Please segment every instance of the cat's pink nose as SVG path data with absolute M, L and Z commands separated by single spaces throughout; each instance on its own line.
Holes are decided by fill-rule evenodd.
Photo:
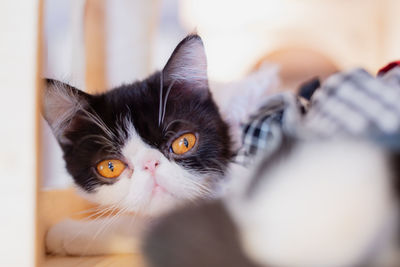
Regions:
M 154 173 L 156 169 L 160 164 L 161 163 L 157 160 L 151 159 L 153 160 L 148 160 L 144 163 L 143 168 L 144 170 L 148 171 L 152 174 L 154 174 Z

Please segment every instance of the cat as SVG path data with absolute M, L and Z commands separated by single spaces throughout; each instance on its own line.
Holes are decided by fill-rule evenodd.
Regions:
M 59 81 L 47 80 L 43 95 L 43 114 L 62 149 L 67 169 L 81 194 L 88 199 L 101 205 L 135 213 L 144 218 L 156 217 L 184 203 L 206 198 L 212 198 L 219 194 L 222 181 L 233 156 L 232 143 L 227 123 L 222 118 L 218 108 L 213 99 L 208 85 L 206 57 L 202 40 L 197 34 L 191 34 L 182 40 L 175 49 L 162 71 L 156 72 L 145 80 L 121 86 L 102 94 L 91 95 Z M 111 219 L 101 219 L 91 222 L 65 220 L 51 228 L 46 237 L 46 244 L 48 252 L 57 254 L 90 255 L 131 252 L 135 250 L 137 234 L 141 232 L 141 224 L 136 217 L 117 216 Z M 132 227 L 133 220 L 136 226 Z M 120 239 L 127 237 L 125 241 Z
M 399 149 L 393 149 L 393 143 L 376 142 L 349 139 L 300 141 L 293 138 L 285 137 L 281 147 L 271 154 L 263 156 L 253 168 L 239 174 L 233 181 L 242 181 L 235 185 L 231 194 L 223 199 L 207 201 L 197 205 L 176 210 L 160 219 L 153 227 L 144 239 L 143 251 L 149 267 L 207 266 L 212 267 L 226 266 L 239 267 L 283 266 L 288 267 L 349 267 L 354 266 L 393 267 L 400 266 L 400 194 Z M 400 137 L 396 136 L 393 140 L 398 144 Z

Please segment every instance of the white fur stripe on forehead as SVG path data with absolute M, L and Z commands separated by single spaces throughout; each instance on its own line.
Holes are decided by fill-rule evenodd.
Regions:
M 175 49 L 163 71 L 165 82 L 171 82 L 175 80 L 178 82 L 187 82 L 193 86 L 201 88 L 207 88 L 208 84 L 207 75 L 207 62 L 203 44 L 201 38 L 197 35 L 190 35 L 181 41 Z
M 62 133 L 67 126 L 70 120 L 78 110 L 81 110 L 86 103 L 83 97 L 79 96 L 78 89 L 73 88 L 70 86 L 58 81 L 50 80 L 52 81 L 48 81 L 45 89 L 43 93 L 43 114 L 53 131 L 56 137 L 59 138 L 61 137 Z

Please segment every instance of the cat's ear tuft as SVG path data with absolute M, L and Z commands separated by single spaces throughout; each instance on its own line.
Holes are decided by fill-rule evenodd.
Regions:
M 76 113 L 88 104 L 89 95 L 67 84 L 55 80 L 47 79 L 46 78 L 44 90 L 42 96 L 42 112 L 44 117 L 49 124 L 58 140 L 59 139 L 67 126 Z
M 187 84 L 193 89 L 197 90 L 201 89 L 208 90 L 207 65 L 205 50 L 201 38 L 196 34 L 192 34 L 183 39 L 176 47 L 163 70 L 163 77 L 166 82 L 175 82 Z

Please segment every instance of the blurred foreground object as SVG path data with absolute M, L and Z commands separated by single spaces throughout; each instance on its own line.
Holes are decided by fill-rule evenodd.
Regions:
M 400 265 L 399 225 L 400 186 L 400 110 L 397 105 L 400 100 L 400 67 L 395 67 L 382 76 L 376 78 L 360 68 L 330 76 L 313 95 L 306 112 L 302 112 L 298 96 L 288 92 L 271 96 L 244 128 L 243 146 L 236 160 L 249 166 L 247 171 L 233 173 L 230 193 L 224 200 L 207 202 L 200 206 L 186 208 L 166 216 L 162 222 L 156 225 L 148 237 L 143 249 L 151 267 L 185 266 L 194 262 L 191 266 L 239 266 L 244 267 L 267 266 L 328 266 L 337 267 L 370 266 L 395 267 Z

